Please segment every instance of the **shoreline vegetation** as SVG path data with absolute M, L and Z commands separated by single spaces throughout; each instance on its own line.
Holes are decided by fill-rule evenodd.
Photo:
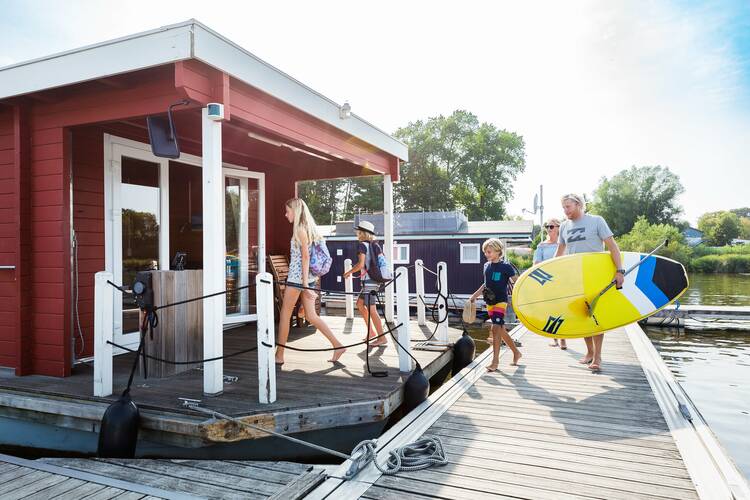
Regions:
M 750 245 L 741 245 L 713 247 L 702 244 L 692 247 L 687 245 L 680 229 L 675 226 L 667 224 L 650 224 L 643 219 L 639 219 L 635 224 L 630 232 L 615 238 L 621 250 L 648 253 L 666 239 L 669 239 L 669 245 L 661 249 L 658 254 L 672 259 L 682 263 L 690 273 L 726 273 L 731 274 L 750 273 Z M 522 271 L 531 266 L 531 256 L 516 255 L 509 251 L 509 259 Z M 538 242 L 539 236 L 537 236 L 531 246 L 533 252 Z

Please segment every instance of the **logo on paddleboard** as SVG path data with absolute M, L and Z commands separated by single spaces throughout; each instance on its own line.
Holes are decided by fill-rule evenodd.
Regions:
M 561 316 L 554 317 L 550 315 L 546 324 L 542 330 L 547 333 L 552 334 L 556 334 L 564 321 Z
M 553 280 L 553 276 L 540 268 L 533 271 L 529 276 L 535 280 L 541 285 L 543 285 L 548 282 Z

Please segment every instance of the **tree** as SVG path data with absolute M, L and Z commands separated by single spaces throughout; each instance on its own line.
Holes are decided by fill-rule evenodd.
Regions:
M 666 247 L 662 247 L 657 253 L 664 256 L 671 258 L 685 264 L 689 263 L 691 256 L 691 250 L 685 243 L 684 237 L 678 227 L 666 224 L 651 224 L 643 217 L 639 217 L 630 232 L 619 237 L 617 241 L 621 250 L 648 253 L 668 238 L 669 242 Z
M 715 246 L 723 246 L 729 244 L 731 240 L 738 237 L 742 230 L 742 225 L 739 217 L 734 213 L 727 211 L 718 211 L 703 214 L 698 221 L 698 228 L 704 233 L 703 239 L 708 245 Z
M 603 216 L 616 236 L 631 231 L 638 217 L 643 217 L 651 224 L 664 224 L 673 225 L 677 223 L 676 217 L 683 211 L 677 202 L 677 197 L 685 191 L 677 176 L 666 167 L 656 166 L 633 167 L 616 174 L 612 179 L 602 178 L 594 193 L 593 201 L 589 206 L 589 211 Z
M 402 210 L 439 210 L 462 209 L 471 220 L 488 220 L 502 218 L 505 214 L 505 201 L 512 196 L 512 183 L 525 168 L 525 145 L 522 137 L 514 133 L 499 129 L 488 123 L 480 123 L 476 116 L 466 111 L 459 110 L 447 117 L 441 115 L 427 120 L 414 122 L 396 131 L 395 135 L 409 146 L 409 161 L 402 166 L 401 182 L 395 186 L 396 204 Z

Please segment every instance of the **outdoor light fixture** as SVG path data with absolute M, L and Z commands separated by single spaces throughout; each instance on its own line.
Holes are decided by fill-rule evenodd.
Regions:
M 347 119 L 351 117 L 351 108 L 350 103 L 346 102 L 339 108 L 339 115 L 340 119 Z
M 279 147 L 283 147 L 289 149 L 294 152 L 303 153 L 310 156 L 326 161 L 334 161 L 331 159 L 304 149 L 299 148 L 283 142 L 266 137 L 262 135 L 251 132 L 248 132 L 247 135 L 251 138 L 262 142 Z

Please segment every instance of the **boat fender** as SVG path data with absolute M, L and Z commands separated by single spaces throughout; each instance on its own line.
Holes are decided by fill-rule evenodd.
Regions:
M 474 342 L 470 335 L 465 330 L 462 336 L 453 346 L 453 352 L 452 373 L 454 376 L 473 361 L 475 354 L 476 347 Z
M 404 385 L 404 401 L 403 406 L 404 416 L 428 398 L 430 385 L 428 380 L 422 370 L 421 366 L 417 363 L 416 367 L 407 379 Z
M 138 434 L 139 422 L 139 409 L 132 400 L 128 389 L 118 399 L 108 407 L 103 416 L 100 426 L 97 455 L 106 458 L 134 458 Z

